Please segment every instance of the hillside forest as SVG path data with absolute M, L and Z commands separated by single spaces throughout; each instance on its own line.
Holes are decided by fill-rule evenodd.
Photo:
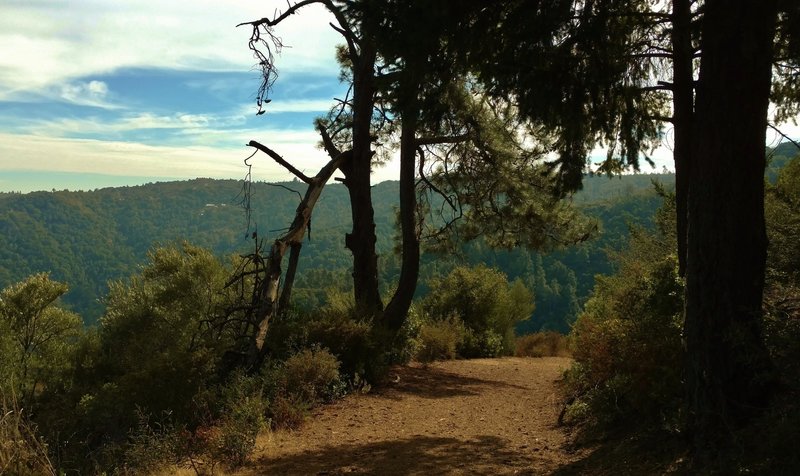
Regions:
M 159 183 L 138 187 L 105 189 L 88 192 L 58 191 L 0 195 L 3 210 L 0 225 L 4 242 L 0 256 L 0 286 L 6 287 L 36 273 L 49 272 L 51 279 L 68 284 L 70 289 L 61 299 L 62 306 L 80 315 L 87 326 L 96 326 L 104 310 L 103 298 L 108 294 L 108 283 L 130 277 L 146 259 L 148 252 L 158 246 L 180 246 L 182 240 L 207 249 L 221 259 L 249 253 L 253 246 L 252 233 L 267 241 L 277 236 L 290 221 L 300 199 L 289 189 L 299 189 L 296 183 L 253 184 L 251 202 L 252 215 L 249 229 L 240 197 L 242 182 L 200 179 L 187 182 Z M 534 294 L 536 311 L 520 325 L 519 332 L 555 330 L 565 334 L 593 286 L 594 274 L 607 274 L 611 269 L 605 249 L 619 249 L 626 242 L 629 226 L 652 228 L 652 217 L 661 202 L 653 187 L 653 180 L 669 189 L 675 185 L 672 175 L 633 175 L 609 179 L 602 176 L 588 178 L 584 189 L 574 199 L 598 224 L 597 237 L 583 244 L 551 253 L 539 253 L 522 248 L 508 250 L 489 247 L 483 239 L 460 244 L 458 252 L 424 254 L 417 297 L 426 295 L 431 279 L 444 277 L 457 266 L 487 265 L 504 273 L 509 281 L 520 279 Z M 328 292 L 346 293 L 351 291 L 349 255 L 343 245 L 343 234 L 351 226 L 345 188 L 334 184 L 327 187 L 318 204 L 311 235 L 304 243 L 292 305 L 306 311 L 322 306 Z M 397 195 L 397 182 L 384 182 L 373 187 L 382 283 L 394 282 L 400 270 L 395 248 Z
M 795 474 L 800 465 L 793 443 L 800 434 L 800 286 L 800 161 L 797 144 L 773 125 L 796 117 L 799 108 L 800 8 L 794 1 L 640 0 L 527 2 L 458 2 L 305 0 L 287 4 L 271 16 L 243 22 L 261 81 L 255 96 L 259 115 L 268 112 L 280 62 L 280 28 L 314 4 L 329 11 L 343 43 L 336 48 L 341 80 L 349 89 L 314 126 L 327 162 L 313 175 L 254 137 L 241 181 L 200 179 L 123 188 L 0 194 L 0 471 L 12 474 L 161 474 L 183 469 L 199 474 L 236 470 L 249 462 L 261 430 L 299 428 L 318 406 L 379 387 L 396 366 L 447 359 L 571 355 L 571 365 L 559 383 L 561 412 L 555 425 L 574 428 L 574 443 L 624 449 L 622 459 L 654 459 L 659 471 L 695 474 Z M 669 131 L 675 174 L 637 174 Z M 261 161 L 274 162 L 296 178 L 285 183 L 253 183 L 250 172 Z M 372 184 L 372 169 L 396 155 L 399 180 Z M 768 125 L 787 141 L 765 151 Z M 589 159 L 596 146 L 608 151 L 601 161 Z

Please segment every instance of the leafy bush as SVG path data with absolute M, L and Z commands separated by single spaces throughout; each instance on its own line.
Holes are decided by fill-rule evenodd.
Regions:
M 534 308 L 532 294 L 521 281 L 517 280 L 510 284 L 504 274 L 497 270 L 480 265 L 474 268 L 464 267 L 456 267 L 447 277 L 432 280 L 430 284 L 430 292 L 423 302 L 423 310 L 435 320 L 442 320 L 454 315 L 462 320 L 467 330 L 465 338 L 458 350 L 459 355 L 466 357 L 492 357 L 503 354 L 510 355 L 514 350 L 514 325 L 529 318 Z
M 608 424 L 624 420 L 670 427 L 676 423 L 682 400 L 682 354 L 681 339 L 683 296 L 683 284 L 677 273 L 677 258 L 664 250 L 670 250 L 670 244 L 640 230 L 634 232 L 630 251 L 618 256 L 619 270 L 616 275 L 597 277 L 594 291 L 574 325 L 572 333 L 574 364 L 568 373 L 569 390 L 577 397 L 573 405 L 588 407 L 589 412 L 573 412 L 589 416 L 597 423 Z
M 313 348 L 304 350 L 286 360 L 285 364 L 286 380 L 286 393 L 295 395 L 303 401 L 313 404 L 332 400 L 341 389 L 341 383 L 339 371 L 340 362 L 327 349 Z
M 171 411 L 178 421 L 190 421 L 194 415 L 193 402 L 195 395 L 215 378 L 219 363 L 226 349 L 231 347 L 231 340 L 210 324 L 221 303 L 228 270 L 208 251 L 186 244 L 181 247 L 158 248 L 150 254 L 150 262 L 127 282 L 111 283 L 100 334 L 103 365 L 99 377 L 109 383 L 96 396 L 114 404 L 116 413 L 131 420 L 137 407 L 153 415 Z
M 535 357 L 558 356 L 569 356 L 567 337 L 557 332 L 547 331 L 517 337 L 516 342 L 515 355 L 519 357 Z
M 311 407 L 309 403 L 294 395 L 278 395 L 271 403 L 269 410 L 270 420 L 274 428 L 279 428 L 294 429 L 300 427 L 309 413 Z
M 567 374 L 567 387 L 573 398 L 572 408 L 567 409 L 566 415 L 581 416 L 602 427 L 619 421 L 672 429 L 678 423 L 683 399 L 682 371 L 683 357 L 681 339 L 683 300 L 683 281 L 678 277 L 677 257 L 673 251 L 676 242 L 674 197 L 657 188 L 666 201 L 656 215 L 657 233 L 632 228 L 629 249 L 611 256 L 617 265 L 617 272 L 609 276 L 596 276 L 594 290 L 574 325 L 570 338 L 575 362 Z
M 164 415 L 165 418 L 161 421 L 151 422 L 151 417 L 142 411 L 138 411 L 137 416 L 139 420 L 138 426 L 130 432 L 130 440 L 124 451 L 123 464 L 117 468 L 116 473 L 125 475 L 152 474 L 178 462 L 181 456 L 180 447 L 181 449 L 180 435 L 171 422 L 168 414 Z
M 43 392 L 51 392 L 69 384 L 65 381 L 71 370 L 70 354 L 81 332 L 82 322 L 79 316 L 58 306 L 57 301 L 69 290 L 66 285 L 50 279 L 48 273 L 39 273 L 0 291 L 0 387 L 14 392 L 29 409 L 35 398 Z
M 228 410 L 217 424 L 218 431 L 214 440 L 212 454 L 218 459 L 230 466 L 237 467 L 245 463 L 255 448 L 256 439 L 261 430 L 266 427 L 265 414 L 268 406 L 261 395 L 252 395 L 230 405 Z
M 219 401 L 215 405 L 219 415 L 213 422 L 215 429 L 208 443 L 208 451 L 214 459 L 233 467 L 242 465 L 254 450 L 257 436 L 268 424 L 266 417 L 269 406 L 267 388 L 269 384 L 262 375 L 248 375 L 241 371 L 235 371 L 219 389 Z
M 274 361 L 265 366 L 261 375 L 265 385 L 264 392 L 265 398 L 269 398 L 269 405 L 266 411 L 274 428 L 294 428 L 300 425 L 311 408 L 316 404 L 330 401 L 344 394 L 345 385 L 339 372 L 339 363 L 335 356 L 325 349 L 314 347 L 300 351 L 283 362 Z
M 417 361 L 425 363 L 431 362 L 437 360 L 454 359 L 457 355 L 457 351 L 464 341 L 466 337 L 466 330 L 462 321 L 458 317 L 452 316 L 443 320 L 424 322 L 419 329 L 417 353 L 415 357 Z
M 416 311 L 412 308 L 408 318 L 399 332 L 390 332 L 373 322 L 372 317 L 364 317 L 354 306 L 352 296 L 328 290 L 328 303 L 324 308 L 308 314 L 291 313 L 287 316 L 279 319 L 277 324 L 271 330 L 276 332 L 270 339 L 279 351 L 275 354 L 288 356 L 305 348 L 316 347 L 327 349 L 339 360 L 341 378 L 353 388 L 379 381 L 391 365 L 408 362 L 414 353 L 415 339 L 421 322 Z
M 335 311 L 328 309 L 308 321 L 305 331 L 307 336 L 307 346 L 327 349 L 340 363 L 340 370 L 347 380 L 362 378 L 376 374 L 372 366 L 379 364 L 379 351 L 376 345 L 371 320 L 359 319 L 350 311 Z

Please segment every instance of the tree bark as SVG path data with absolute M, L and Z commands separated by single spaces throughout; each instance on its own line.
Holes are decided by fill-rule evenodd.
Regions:
M 416 134 L 417 130 L 417 105 L 415 100 L 402 116 L 400 162 L 400 221 L 402 240 L 402 258 L 400 276 L 396 290 L 384 313 L 383 319 L 389 330 L 398 332 L 404 323 L 414 295 L 418 281 L 420 256 L 419 227 L 416 210 L 417 206 L 415 175 L 415 166 L 417 150 Z
M 673 119 L 674 141 L 673 152 L 676 175 L 676 229 L 679 271 L 680 276 L 685 277 L 687 248 L 688 209 L 687 205 L 692 149 L 692 137 L 694 106 L 693 65 L 693 52 L 691 30 L 691 0 L 673 0 L 672 23 L 673 27 L 672 38 L 673 60 Z
M 701 63 L 697 91 L 692 172 L 689 178 L 686 310 L 684 334 L 686 339 L 689 424 L 699 448 L 707 448 L 765 406 L 772 380 L 772 366 L 762 339 L 761 323 L 766 251 L 764 212 L 765 129 L 771 81 L 771 65 L 776 16 L 776 2 L 772 0 L 708 0 L 702 22 Z
M 280 310 L 284 310 L 287 309 L 291 301 L 291 296 L 295 279 L 297 267 L 299 262 L 299 258 L 302 246 L 302 242 L 293 242 L 290 246 L 290 253 L 289 262 L 285 276 L 283 287 L 278 305 Z
M 349 193 L 353 226 L 352 230 L 345 238 L 345 245 L 353 253 L 353 272 L 354 296 L 357 308 L 369 315 L 377 315 L 383 308 L 379 292 L 374 213 L 372 204 L 370 176 L 373 153 L 372 148 L 371 126 L 375 92 L 374 73 L 376 54 L 374 47 L 367 38 L 362 38 L 360 51 L 353 67 L 353 98 L 352 159 L 342 167 Z

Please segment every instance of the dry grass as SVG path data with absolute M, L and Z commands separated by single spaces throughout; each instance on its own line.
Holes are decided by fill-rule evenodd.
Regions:
M 568 345 L 567 337 L 556 332 L 548 331 L 521 336 L 516 339 L 515 352 L 515 356 L 520 357 L 567 357 L 571 356 Z
M 35 426 L 26 419 L 14 395 L 8 396 L 4 394 L 0 396 L 0 448 L 0 474 L 29 475 L 57 475 L 49 459 L 46 445 L 38 435 Z

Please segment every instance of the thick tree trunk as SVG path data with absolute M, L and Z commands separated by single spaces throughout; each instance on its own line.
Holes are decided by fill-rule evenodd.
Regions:
M 672 40 L 673 56 L 673 119 L 674 141 L 673 153 L 676 173 L 676 229 L 679 270 L 680 276 L 685 276 L 686 267 L 688 210 L 687 206 L 692 148 L 692 136 L 694 107 L 693 64 L 693 52 L 691 32 L 691 0 L 673 0 L 672 22 L 673 26 Z
M 408 114 L 403 114 L 402 119 L 400 161 L 400 222 L 402 238 L 402 261 L 400 275 L 396 290 L 384 313 L 384 321 L 389 329 L 394 332 L 398 332 L 404 323 L 414 295 L 418 281 L 420 256 L 419 229 L 416 210 L 417 206 L 415 176 L 415 166 L 417 150 L 416 137 L 417 128 L 416 113 L 416 107 L 411 107 Z
M 688 199 L 688 244 L 685 334 L 687 353 L 687 381 L 690 427 L 700 448 L 711 445 L 730 430 L 744 422 L 766 403 L 772 376 L 772 367 L 762 339 L 761 325 L 766 249 L 766 238 L 763 205 L 764 198 L 765 130 L 771 78 L 771 65 L 776 9 L 775 0 L 707 0 L 702 29 L 702 54 L 696 101 L 693 160 Z
M 370 177 L 373 152 L 372 148 L 371 125 L 374 106 L 374 70 L 376 55 L 374 48 L 363 38 L 358 62 L 353 69 L 353 97 L 352 160 L 342 169 L 345 174 L 347 187 L 349 192 L 353 225 L 352 232 L 345 236 L 345 245 L 353 253 L 353 273 L 354 295 L 356 305 L 360 311 L 373 315 L 379 313 L 383 307 L 379 292 L 374 211 L 372 206 Z

